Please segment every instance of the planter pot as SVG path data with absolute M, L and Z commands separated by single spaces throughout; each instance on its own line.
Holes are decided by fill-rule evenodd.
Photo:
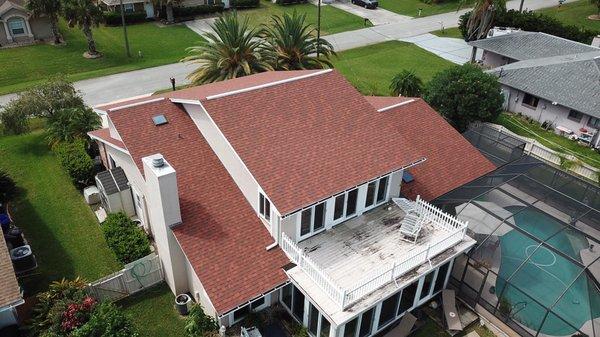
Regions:
M 176 297 L 175 302 L 177 310 L 180 315 L 188 315 L 189 311 L 189 307 L 191 303 L 191 298 L 189 295 L 185 294 L 181 294 Z

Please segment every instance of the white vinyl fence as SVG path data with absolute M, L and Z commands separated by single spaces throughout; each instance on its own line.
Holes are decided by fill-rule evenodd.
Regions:
M 546 162 L 559 167 L 561 162 L 561 156 L 569 160 L 579 163 L 569 168 L 568 171 L 592 181 L 597 182 L 600 171 L 597 169 L 585 163 L 580 163 L 578 159 L 575 156 L 567 154 L 562 154 L 546 147 L 535 140 L 530 138 L 521 136 L 514 133 L 504 127 L 503 126 L 491 123 L 484 123 L 488 126 L 501 132 L 522 140 L 526 143 L 525 148 L 525 153 Z
M 164 277 L 161 264 L 159 257 L 154 253 L 128 264 L 121 270 L 93 282 L 88 285 L 88 290 L 91 295 L 100 300 L 107 300 L 114 301 L 128 296 L 163 281 Z

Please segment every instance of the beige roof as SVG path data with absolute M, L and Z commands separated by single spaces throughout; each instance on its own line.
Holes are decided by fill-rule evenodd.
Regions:
M 0 237 L 0 309 L 16 304 L 22 300 L 19 284 L 18 284 L 5 240 Z
M 100 1 L 109 6 L 113 6 L 120 5 L 120 0 L 102 0 Z M 144 3 L 144 0 L 123 0 L 123 4 L 129 4 L 140 3 Z

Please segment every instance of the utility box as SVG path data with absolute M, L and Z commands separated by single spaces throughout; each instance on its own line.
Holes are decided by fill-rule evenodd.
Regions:
M 135 207 L 133 201 L 132 192 L 127 178 L 122 168 L 118 167 L 113 169 L 98 173 L 95 178 L 96 184 L 100 192 L 100 198 L 103 206 L 107 213 L 112 213 L 123 212 L 129 216 L 135 216 Z

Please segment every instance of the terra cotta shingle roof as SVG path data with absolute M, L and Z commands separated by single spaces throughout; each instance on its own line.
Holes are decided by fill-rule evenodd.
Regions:
M 165 100 L 151 103 L 112 112 L 109 115 L 141 172 L 143 170 L 140 158 L 160 152 L 176 170 L 182 218 L 182 224 L 174 228 L 173 232 L 219 314 L 223 314 L 241 304 L 281 284 L 287 280 L 282 268 L 288 261 L 281 249 L 265 250 L 274 241 L 235 183 L 185 111 L 178 105 Z M 155 127 L 151 117 L 161 112 L 168 119 L 168 124 Z
M 397 133 L 405 135 L 410 141 L 412 146 L 423 153 L 427 160 L 423 163 L 408 170 L 415 176 L 413 181 L 402 186 L 402 193 L 413 200 L 418 194 L 426 200 L 431 200 L 441 195 L 494 170 L 496 167 L 463 137 L 423 100 L 418 98 L 413 102 L 405 104 L 380 113 L 382 123 L 388 123 L 395 126 Z M 367 97 L 368 101 L 374 106 L 380 109 L 387 106 L 406 101 L 406 97 Z
M 16 304 L 22 300 L 20 289 L 13 267 L 9 252 L 4 238 L 0 238 L 0 309 Z

